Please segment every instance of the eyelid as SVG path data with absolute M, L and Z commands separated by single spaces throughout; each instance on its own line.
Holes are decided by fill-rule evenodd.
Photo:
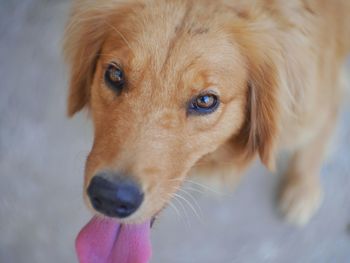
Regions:
M 195 94 L 195 98 L 196 97 L 207 95 L 214 95 L 218 97 L 219 97 L 218 92 L 214 91 L 216 90 L 210 89 L 206 89 L 199 92 L 200 93 Z
M 103 70 L 106 70 L 109 66 L 113 66 L 117 67 L 121 69 L 124 69 L 124 66 L 122 62 L 117 60 L 111 60 L 109 61 L 103 62 L 102 65 Z

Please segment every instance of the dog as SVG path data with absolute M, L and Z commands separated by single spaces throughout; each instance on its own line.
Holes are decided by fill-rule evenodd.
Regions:
M 94 127 L 94 142 L 86 163 L 84 195 L 87 204 L 97 215 L 77 238 L 77 248 L 80 262 L 91 262 L 91 253 L 102 262 L 146 262 L 150 256 L 148 236 L 151 221 L 165 206 L 189 174 L 232 175 L 243 172 L 257 156 L 268 169 L 275 171 L 277 154 L 284 149 L 291 154 L 279 200 L 281 212 L 289 222 L 300 225 L 307 223 L 319 206 L 322 196 L 319 176 L 328 142 L 334 128 L 341 99 L 341 73 L 346 56 L 350 50 L 350 2 L 346 0 L 293 0 L 289 1 L 277 0 L 132 0 L 128 1 L 108 0 L 100 1 L 76 0 L 65 34 L 64 52 L 70 71 L 70 87 L 68 101 L 68 115 L 71 116 L 85 107 L 90 111 Z M 100 243 L 113 243 L 113 256 Z M 115 245 L 116 236 L 123 236 L 124 243 Z M 109 230 L 114 233 L 109 241 L 104 237 Z M 98 226 L 104 226 L 105 234 L 101 234 Z M 140 249 L 131 248 L 136 242 Z M 100 240 L 98 246 L 91 239 Z M 120 251 L 130 251 L 128 255 Z

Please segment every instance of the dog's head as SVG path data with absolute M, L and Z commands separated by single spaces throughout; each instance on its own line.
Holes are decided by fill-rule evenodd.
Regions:
M 86 163 L 85 188 L 86 200 L 97 212 L 120 219 L 124 222 L 139 222 L 152 217 L 161 210 L 179 186 L 192 166 L 203 156 L 212 152 L 225 143 L 230 143 L 238 158 L 249 162 L 257 153 L 267 166 L 273 166 L 273 152 L 277 128 L 278 109 L 276 101 L 277 93 L 276 85 L 277 75 L 272 53 L 265 52 L 273 49 L 274 40 L 261 33 L 263 25 L 255 24 L 251 14 L 209 1 L 132 1 L 127 4 L 109 0 L 98 3 L 91 1 L 78 1 L 66 33 L 65 52 L 71 71 L 68 110 L 70 116 L 87 106 L 91 112 L 95 134 L 93 146 Z

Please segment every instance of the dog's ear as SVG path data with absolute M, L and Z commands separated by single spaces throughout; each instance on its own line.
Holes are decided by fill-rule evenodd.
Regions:
M 271 170 L 275 169 L 275 147 L 278 139 L 279 123 L 279 104 L 278 102 L 279 86 L 278 61 L 278 54 L 275 47 L 274 40 L 266 37 L 268 34 L 247 31 L 243 33 L 239 28 L 235 35 L 235 39 L 239 42 L 240 48 L 243 55 L 246 59 L 246 65 L 248 72 L 246 110 L 245 108 L 246 117 L 245 122 L 239 134 L 235 139 L 235 143 L 239 145 L 240 152 L 243 154 L 243 160 L 249 160 L 258 153 L 263 164 Z
M 96 66 L 102 46 L 108 34 L 112 31 L 117 31 L 110 22 L 112 21 L 119 25 L 124 18 L 135 9 L 136 4 L 131 2 L 125 3 L 121 1 L 86 1 L 78 0 L 73 7 L 71 15 L 66 28 L 63 49 L 66 61 L 69 66 L 70 73 L 68 103 L 68 115 L 71 116 L 82 109 L 89 102 L 90 94 L 90 86 L 93 79 Z
M 88 103 L 90 94 L 89 87 L 91 85 L 100 49 L 106 33 L 105 27 L 102 23 L 103 19 L 101 13 L 93 9 L 88 8 L 84 11 L 81 5 L 77 4 L 74 8 L 65 32 L 64 47 L 64 53 L 67 64 L 68 63 L 70 72 L 69 83 L 68 108 L 68 115 L 71 116 L 82 109 Z
M 244 136 L 248 136 L 245 139 L 246 144 L 245 146 L 248 154 L 253 154 L 258 151 L 262 163 L 271 170 L 275 170 L 275 145 L 277 140 L 278 128 L 278 123 L 279 109 L 277 103 L 277 82 L 274 69 L 272 65 L 264 64 L 266 65 L 260 65 L 258 69 L 251 66 L 248 84 L 246 111 L 247 117 L 244 129 L 246 133 Z

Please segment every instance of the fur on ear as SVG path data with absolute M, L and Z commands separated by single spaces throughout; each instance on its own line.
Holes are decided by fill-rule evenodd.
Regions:
M 250 160 L 258 153 L 263 164 L 270 170 L 275 170 L 275 151 L 279 130 L 280 109 L 278 101 L 279 93 L 279 72 L 277 67 L 279 60 L 278 47 L 270 32 L 264 28 L 260 28 L 256 25 L 250 28 L 246 25 L 239 25 L 233 29 L 235 43 L 238 43 L 242 53 L 246 58 L 246 65 L 248 73 L 247 87 L 246 116 L 245 122 L 239 134 L 234 138 L 234 142 L 242 155 L 242 159 L 245 163 Z
M 77 4 L 74 8 L 65 32 L 64 47 L 64 53 L 66 61 L 69 66 L 70 73 L 68 103 L 68 115 L 71 116 L 82 109 L 88 102 L 90 94 L 89 90 L 89 86 L 92 82 L 93 76 L 98 58 L 98 54 L 103 42 L 105 31 L 102 25 L 103 20 L 97 10 L 87 8 L 83 10 L 81 5 Z
M 238 139 L 243 143 L 246 156 L 248 158 L 258 153 L 263 164 L 271 170 L 275 170 L 275 149 L 278 131 L 278 107 L 276 99 L 276 84 L 274 81 L 273 76 L 269 76 L 273 71 L 268 70 L 265 77 L 263 72 L 258 72 L 259 76 L 253 75 L 248 82 L 247 100 L 246 109 L 246 120 Z
M 102 1 L 80 0 L 76 0 L 65 32 L 64 44 L 63 49 L 66 61 L 69 66 L 70 73 L 68 103 L 68 115 L 71 116 L 82 109 L 89 102 L 90 94 L 90 86 L 93 79 L 96 66 L 102 46 L 109 32 L 115 30 L 108 20 L 114 19 L 112 21 L 124 19 L 122 18 L 135 7 L 131 3 L 123 4 L 118 1 Z

